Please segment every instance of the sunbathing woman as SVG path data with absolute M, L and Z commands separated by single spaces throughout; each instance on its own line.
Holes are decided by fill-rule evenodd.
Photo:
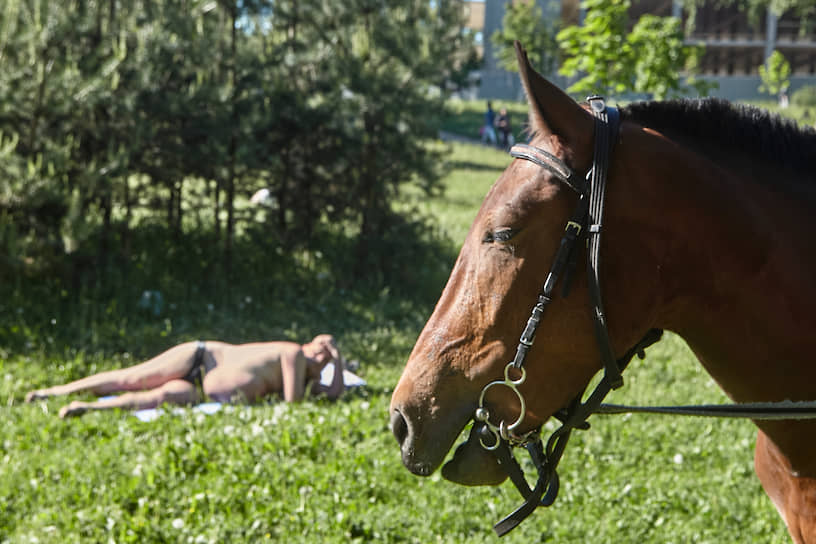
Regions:
M 143 363 L 127 368 L 103 372 L 65 384 L 28 392 L 26 402 L 85 391 L 100 395 L 126 391 L 123 395 L 91 402 L 74 401 L 61 409 L 58 415 L 62 418 L 81 415 L 87 411 L 117 408 L 135 410 L 157 407 L 162 404 L 192 404 L 202 401 L 202 395 L 219 402 L 254 402 L 270 394 L 280 394 L 286 402 L 298 401 L 308 394 L 324 393 L 328 398 L 337 399 L 344 390 L 343 373 L 344 364 L 333 336 L 324 334 L 303 345 L 284 341 L 232 345 L 220 341 L 190 342 L 178 345 Z M 335 364 L 333 382 L 326 387 L 320 383 L 321 370 L 330 362 Z

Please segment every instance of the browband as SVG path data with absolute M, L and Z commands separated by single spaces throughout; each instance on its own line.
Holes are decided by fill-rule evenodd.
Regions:
M 575 176 L 573 171 L 559 158 L 540 148 L 525 144 L 515 144 L 510 150 L 510 155 L 514 157 L 527 160 L 551 172 L 562 182 L 580 195 L 586 195 L 589 190 L 585 181 Z

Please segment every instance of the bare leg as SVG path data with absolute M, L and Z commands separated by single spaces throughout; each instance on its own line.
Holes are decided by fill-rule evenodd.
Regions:
M 157 388 L 145 391 L 129 392 L 113 398 L 90 402 L 74 401 L 62 408 L 59 413 L 60 418 L 79 416 L 90 410 L 122 409 L 131 410 L 154 408 L 164 403 L 178 405 L 192 404 L 198 401 L 198 392 L 195 386 L 184 380 L 176 379 L 168 382 Z
M 85 391 L 100 395 L 121 391 L 134 391 L 157 388 L 171 380 L 185 376 L 192 367 L 197 346 L 196 342 L 188 342 L 174 347 L 143 363 L 127 368 L 103 372 L 62 385 L 55 386 L 30 392 L 26 396 L 26 402 L 42 399 L 52 396 L 65 395 Z

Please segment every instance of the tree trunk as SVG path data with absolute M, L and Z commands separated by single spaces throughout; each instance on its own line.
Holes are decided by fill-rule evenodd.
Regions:
M 174 183 L 169 181 L 167 186 L 169 190 L 169 197 L 166 203 L 166 217 L 167 229 L 172 230 L 174 223 L 174 217 L 175 205 L 174 200 L 175 198 Z
M 131 252 L 131 238 L 130 223 L 132 219 L 132 206 L 129 183 L 129 178 L 127 174 L 125 174 L 124 181 L 124 191 L 125 219 L 122 228 L 122 252 L 126 261 L 129 261 Z
M 225 251 L 224 260 L 226 279 L 231 279 L 235 222 L 234 208 L 237 149 L 237 127 L 239 122 L 237 106 L 238 89 L 237 84 L 237 7 L 234 3 L 230 5 L 231 25 L 231 42 L 230 77 L 232 89 L 231 104 L 231 115 L 227 184 L 226 190 L 227 220 L 227 229 L 225 241 Z
M 220 206 L 220 184 L 217 179 L 213 179 L 212 182 L 211 196 L 213 201 L 214 226 L 215 236 L 217 241 L 221 240 Z

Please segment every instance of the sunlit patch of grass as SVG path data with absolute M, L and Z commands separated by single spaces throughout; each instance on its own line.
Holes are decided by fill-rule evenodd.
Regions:
M 487 100 L 453 100 L 448 103 L 444 123 L 445 128 L 450 132 L 469 138 L 480 139 L 480 128 L 484 123 L 484 117 L 487 107 Z M 526 102 L 506 100 L 492 100 L 492 107 L 497 116 L 501 108 L 506 108 L 510 117 L 511 125 L 516 141 L 522 141 L 525 137 L 528 120 L 528 110 Z

